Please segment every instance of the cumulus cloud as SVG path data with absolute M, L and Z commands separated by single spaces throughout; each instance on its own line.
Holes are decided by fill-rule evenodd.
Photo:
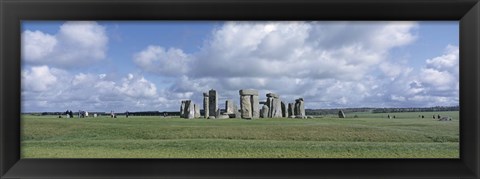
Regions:
M 365 105 L 374 106 L 379 100 L 368 100 L 372 103 L 358 104 L 380 93 L 388 94 L 377 87 L 376 92 L 369 88 L 379 83 L 369 75 L 380 66 L 393 79 L 405 71 L 392 70 L 391 66 L 397 63 L 388 60 L 389 51 L 394 48 L 409 45 L 417 39 L 416 29 L 418 25 L 414 22 L 228 22 L 214 29 L 199 51 L 191 54 L 185 54 L 177 49 L 182 55 L 166 57 L 167 52 L 164 47 L 148 47 L 134 57 L 134 61 L 144 70 L 167 76 L 177 75 L 177 80 L 169 89 L 173 91 L 190 93 L 194 98 L 209 89 L 217 89 L 223 98 L 238 99 L 238 90 L 249 88 L 258 89 L 261 94 L 272 92 L 279 93 L 287 102 L 299 97 L 307 97 L 311 100 L 308 107 L 344 106 Z M 381 96 L 382 100 L 391 96 Z M 157 55 L 153 55 L 152 51 L 157 51 Z M 179 69 L 174 72 L 168 72 L 173 69 Z M 163 69 L 166 65 L 170 69 Z
M 384 88 L 382 92 L 391 96 L 390 101 L 399 106 L 409 107 L 410 106 L 446 106 L 459 105 L 459 51 L 457 46 L 448 45 L 442 55 L 425 60 L 425 66 L 415 71 L 411 70 L 407 72 L 403 72 L 393 81 L 383 83 Z M 405 69 L 408 67 L 401 67 L 397 66 L 397 68 Z
M 57 82 L 57 77 L 53 74 L 52 70 L 56 69 L 52 69 L 47 66 L 40 66 L 38 67 L 32 67 L 31 69 L 22 71 L 22 81 L 23 87 L 24 89 L 28 89 L 34 91 L 44 91 L 48 90 L 51 86 L 56 84 Z
M 30 61 L 34 61 L 43 59 L 47 56 L 53 52 L 54 48 L 57 44 L 57 39 L 52 35 L 46 34 L 40 31 L 30 31 L 28 30 L 22 33 L 22 48 L 23 46 L 22 52 L 23 58 Z
M 134 55 L 134 61 L 138 66 L 146 71 L 151 72 L 162 75 L 169 76 L 176 76 L 181 75 L 187 72 L 190 67 L 188 63 L 190 62 L 189 56 L 180 49 L 171 48 L 167 50 L 159 46 L 150 46 L 142 51 Z
M 114 110 L 135 110 L 139 111 L 146 110 L 164 110 L 177 105 L 179 99 L 186 99 L 192 96 L 191 94 L 179 92 L 172 92 L 162 89 L 158 89 L 156 85 L 139 74 L 128 74 L 119 79 L 110 78 L 108 74 L 81 73 L 73 74 L 73 73 L 45 66 L 40 66 L 36 67 L 31 67 L 22 71 L 22 106 L 30 109 L 34 109 L 38 111 L 61 111 L 69 109 L 74 110 L 101 111 L 99 112 Z
M 26 81 L 22 95 L 26 99 L 25 106 L 34 106 L 38 109 L 55 109 L 59 108 L 93 110 L 97 109 L 114 110 L 164 110 L 177 111 L 181 100 L 191 99 L 198 104 L 202 103 L 202 93 L 215 88 L 218 92 L 220 106 L 227 98 L 239 102 L 238 90 L 251 88 L 259 90 L 261 100 L 265 100 L 265 94 L 271 92 L 279 94 L 282 100 L 288 103 L 302 96 L 306 101 L 306 108 L 371 107 L 415 107 L 445 105 L 459 105 L 458 47 L 449 44 L 443 53 L 424 60 L 424 66 L 414 67 L 407 62 L 394 59 L 390 56 L 393 49 L 410 45 L 416 41 L 418 24 L 414 22 L 227 22 L 213 29 L 198 51 L 189 53 L 182 49 L 165 46 L 149 45 L 131 56 L 134 64 L 143 71 L 148 73 L 149 78 L 139 73 L 127 73 L 120 77 L 109 73 L 68 73 L 58 69 L 66 66 L 59 62 L 47 61 L 52 57 L 59 59 L 70 59 L 59 54 L 58 45 L 76 40 L 68 39 L 61 34 L 74 34 L 78 31 L 103 31 L 92 27 L 75 29 L 60 28 L 62 32 L 53 35 L 35 31 L 25 31 L 21 38 L 39 39 L 24 47 L 33 49 L 30 54 L 23 57 L 29 59 L 31 64 L 40 64 L 22 71 L 22 83 Z M 90 57 L 99 60 L 104 58 L 108 38 L 94 38 L 94 32 L 81 38 L 104 42 L 106 47 L 96 53 L 91 51 Z M 85 49 L 95 45 L 77 38 L 75 43 Z M 29 83 L 43 78 L 48 79 L 41 83 Z M 46 62 L 51 63 L 53 67 L 41 65 Z
M 29 64 L 38 65 L 50 65 L 62 68 L 79 67 L 87 66 L 106 58 L 108 39 L 105 29 L 106 28 L 94 22 L 80 21 L 75 21 L 71 22 L 67 22 L 60 26 L 59 31 L 55 34 L 50 34 L 39 31 L 33 31 L 27 30 L 22 33 L 22 59 Z
M 448 45 L 445 50 L 443 55 L 426 60 L 426 66 L 422 70 L 420 75 L 421 77 L 419 80 L 423 85 L 429 88 L 429 93 L 437 96 L 441 96 L 445 97 L 450 96 L 453 94 L 458 94 L 455 96 L 458 102 L 459 71 L 459 50 L 457 46 Z

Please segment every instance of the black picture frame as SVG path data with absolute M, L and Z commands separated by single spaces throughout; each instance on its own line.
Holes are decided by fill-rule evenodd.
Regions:
M 480 146 L 479 99 L 480 43 L 480 4 L 478 0 L 261 0 L 122 0 L 0 0 L 0 39 L 1 43 L 0 80 L 0 178 L 147 178 L 276 178 L 480 178 Z M 459 20 L 460 27 L 460 159 L 20 159 L 20 34 L 21 20 Z

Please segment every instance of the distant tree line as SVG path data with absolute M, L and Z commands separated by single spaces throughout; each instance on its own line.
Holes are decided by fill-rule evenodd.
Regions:
M 418 108 L 377 108 L 372 111 L 374 113 L 384 113 L 401 112 L 426 112 L 445 111 L 459 111 L 459 106 L 434 106 L 436 107 Z
M 382 113 L 407 112 L 424 112 L 447 111 L 460 111 L 459 106 L 434 106 L 436 107 L 416 108 L 370 108 L 366 107 L 358 108 L 344 108 L 322 109 L 305 109 L 306 115 L 337 115 L 339 110 L 341 110 L 345 113 L 361 112 Z M 172 112 L 172 111 L 140 111 L 136 112 L 128 112 L 132 116 L 179 116 L 181 112 L 177 111 Z M 40 115 L 64 115 L 66 112 L 40 112 L 36 113 L 25 113 L 23 114 Z M 102 112 L 88 112 L 91 114 L 96 114 L 100 116 L 105 115 L 110 115 L 110 113 Z M 115 115 L 125 115 L 126 112 L 116 112 Z M 202 116 L 205 111 L 200 110 Z M 73 112 L 74 115 L 78 115 L 78 112 Z
M 446 111 L 459 111 L 459 106 L 435 106 L 435 107 L 413 108 L 369 108 L 365 107 L 361 108 L 344 108 L 322 109 L 306 109 L 306 115 L 337 115 L 339 110 L 341 110 L 345 113 L 361 112 L 382 113 L 404 112 L 425 112 Z
M 306 116 L 307 115 L 337 115 L 339 111 L 340 110 L 341 110 L 345 113 L 360 112 L 371 112 L 376 108 L 369 108 L 365 107 L 363 108 L 341 108 L 323 109 L 305 109 Z
M 140 111 L 136 112 L 129 112 L 127 113 L 131 116 L 165 116 L 163 115 L 170 116 L 179 116 L 180 114 L 180 112 L 171 112 L 163 111 L 165 112 L 155 111 Z M 27 114 L 40 116 L 51 115 L 65 115 L 65 112 L 34 112 L 30 113 L 24 113 L 22 114 Z M 111 114 L 108 112 L 93 112 L 87 111 L 90 115 L 96 114 L 99 116 L 108 116 Z M 116 115 L 126 115 L 127 112 L 126 111 L 124 112 L 115 112 Z M 78 115 L 78 112 L 73 112 L 73 115 L 76 116 Z

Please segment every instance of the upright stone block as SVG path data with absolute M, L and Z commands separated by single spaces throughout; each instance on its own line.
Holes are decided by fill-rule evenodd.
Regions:
M 244 89 L 239 91 L 240 97 L 240 109 L 241 117 L 246 119 L 259 118 L 260 114 L 258 92 L 257 90 L 249 89 Z
M 218 109 L 218 98 L 216 90 L 211 89 L 210 91 L 209 89 L 209 116 L 216 116 L 216 113 Z
M 245 119 L 251 119 L 252 117 L 252 112 L 251 97 L 249 96 L 242 96 L 240 97 L 241 101 L 241 117 Z
M 288 117 L 288 116 L 287 112 L 288 114 L 287 108 L 284 102 L 282 100 L 281 103 L 282 117 L 286 118 L 284 117 Z
M 235 111 L 234 107 L 234 104 L 232 100 L 226 100 L 225 105 L 225 114 L 234 114 L 234 109 Z
M 288 106 L 288 117 L 295 117 L 294 108 L 295 110 L 295 103 L 289 103 Z
M 274 104 L 273 107 L 274 108 L 272 112 L 272 117 L 275 118 L 281 118 L 282 116 L 281 104 L 281 100 L 277 98 L 274 98 L 273 103 Z
M 339 118 L 345 118 L 346 117 L 343 111 L 341 110 L 339 110 L 338 114 Z
M 235 117 L 233 118 L 241 118 L 241 113 L 239 111 L 238 106 L 235 102 L 234 105 L 234 115 Z
M 200 112 L 200 106 L 196 104 L 194 104 L 194 110 L 195 114 L 194 112 L 194 118 L 200 118 L 201 117 Z
M 180 112 L 180 117 L 183 118 L 184 118 L 185 114 L 185 101 L 181 101 Z
M 266 118 L 271 118 L 272 116 L 272 112 L 273 110 L 271 109 L 275 108 L 272 106 L 274 105 L 273 100 L 274 98 L 273 97 L 269 97 L 267 96 L 266 104 L 269 108 L 268 115 L 267 114 Z
M 195 114 L 194 104 L 193 104 L 191 100 L 186 100 L 185 103 L 185 114 L 184 118 L 191 119 L 193 119 Z
M 203 101 L 204 117 L 204 118 L 208 118 L 209 116 L 209 98 L 208 93 L 203 93 L 204 98 Z
M 258 95 L 253 95 L 251 96 L 252 110 L 252 118 L 259 118 L 260 114 L 259 109 L 260 111 L 259 106 L 259 100 Z
M 305 110 L 305 106 L 304 103 L 303 98 L 301 98 L 299 107 L 300 109 L 299 108 L 300 112 L 300 115 L 302 118 L 306 116 Z
M 267 105 L 263 105 L 261 111 L 260 117 L 263 118 L 268 118 L 268 114 L 269 108 Z
M 304 118 L 305 116 L 305 110 L 303 98 L 300 98 L 295 100 L 296 101 L 295 108 L 295 116 L 298 118 Z
M 281 102 L 279 95 L 273 93 L 270 93 L 266 94 L 266 98 L 267 96 L 266 104 L 269 108 L 268 115 L 269 118 L 276 117 L 274 118 L 279 118 L 283 117 L 282 107 Z

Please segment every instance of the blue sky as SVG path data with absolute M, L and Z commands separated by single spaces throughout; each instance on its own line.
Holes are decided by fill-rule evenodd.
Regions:
M 22 21 L 22 111 L 27 112 L 77 110 L 100 111 L 145 111 L 149 110 L 170 111 L 177 110 L 181 100 L 192 99 L 195 103 L 202 104 L 202 93 L 212 88 L 217 89 L 221 100 L 232 99 L 238 102 L 238 90 L 250 88 L 259 90 L 262 100 L 268 92 L 278 93 L 284 101 L 289 102 L 299 97 L 305 97 L 306 108 L 381 107 L 418 107 L 458 105 L 458 61 L 459 27 L 457 21 L 431 22 L 270 22 L 180 21 L 101 21 L 94 22 L 35 21 Z

